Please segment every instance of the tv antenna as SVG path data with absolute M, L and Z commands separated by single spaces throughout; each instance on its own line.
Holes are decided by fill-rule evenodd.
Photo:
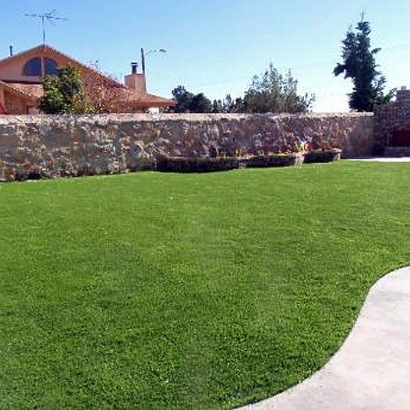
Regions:
M 58 20 L 67 21 L 67 18 L 65 18 L 57 16 L 55 9 L 54 11 L 47 12 L 40 14 L 25 14 L 25 17 L 37 18 L 41 20 L 42 26 L 43 42 L 44 46 L 46 42 L 46 26 L 45 22 L 46 20 L 54 26 L 55 26 L 54 20 Z

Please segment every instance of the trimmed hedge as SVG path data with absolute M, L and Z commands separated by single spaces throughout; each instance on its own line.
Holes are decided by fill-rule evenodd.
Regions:
M 175 157 L 163 156 L 157 157 L 156 164 L 156 170 L 163 172 L 200 173 L 203 172 L 212 172 L 230 170 L 240 168 L 251 168 L 272 167 L 298 165 L 303 163 L 303 153 L 291 153 L 293 154 L 260 155 L 247 158 L 228 157 L 224 158 L 180 157 Z
M 304 155 L 304 162 L 307 163 L 324 163 L 339 160 L 341 159 L 341 149 L 333 148 L 335 149 L 323 150 L 315 150 L 307 152 Z
M 341 150 L 336 148 L 328 150 L 318 150 L 302 153 L 279 154 L 267 155 L 259 155 L 246 158 L 229 157 L 223 158 L 193 157 L 172 157 L 163 155 L 156 158 L 156 170 L 162 172 L 197 173 L 208 172 L 225 171 L 240 168 L 256 168 L 286 166 L 299 165 L 303 163 L 324 163 L 339 160 L 341 159 Z
M 304 157 L 302 153 L 293 153 L 289 154 L 262 155 L 253 156 L 242 160 L 237 161 L 247 168 L 254 168 L 271 167 L 284 166 L 301 165 L 304 161 Z
M 159 156 L 156 161 L 156 170 L 163 172 L 199 173 L 206 172 L 226 171 L 238 168 L 238 163 L 237 159 L 233 157 L 223 158 L 177 157 Z

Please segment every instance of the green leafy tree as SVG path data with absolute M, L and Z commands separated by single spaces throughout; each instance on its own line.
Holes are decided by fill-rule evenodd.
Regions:
M 384 89 L 386 81 L 385 77 L 378 71 L 375 56 L 381 49 L 377 48 L 372 49 L 370 38 L 371 30 L 369 22 L 364 21 L 362 16 L 362 19 L 356 26 L 355 30 L 350 28 L 347 33 L 345 38 L 342 42 L 342 58 L 343 62 L 337 64 L 333 71 L 334 75 L 337 76 L 344 73 L 344 78 L 350 78 L 353 83 L 353 91 L 349 96 L 349 107 L 355 111 L 373 111 L 374 104 L 384 103 L 391 100 L 395 90 L 392 90 L 384 95 Z
M 213 106 L 212 113 L 241 113 L 246 112 L 246 107 L 243 99 L 240 97 L 233 99 L 230 94 L 227 94 L 224 100 L 213 100 Z
M 306 112 L 310 109 L 314 99 L 313 95 L 306 94 L 302 96 L 297 94 L 297 86 L 298 82 L 293 77 L 289 70 L 284 76 L 278 72 L 271 63 L 266 71 L 262 75 L 254 77 L 249 88 L 245 93 L 244 101 L 238 103 L 244 111 L 255 113 L 265 113 L 270 112 L 279 113 L 283 112 L 292 113 Z
M 194 95 L 194 96 L 191 101 L 190 108 L 190 112 L 195 113 L 208 113 L 212 112 L 212 102 L 202 93 L 201 93 Z
M 222 101 L 220 99 L 218 100 L 214 99 L 212 103 L 212 113 L 222 113 L 223 111 Z
M 39 108 L 44 112 L 48 114 L 71 114 L 84 112 L 84 96 L 81 78 L 81 74 L 80 69 L 72 65 L 67 66 L 62 68 L 61 67 L 57 76 L 46 76 L 43 81 L 43 87 L 44 93 L 39 102 Z
M 239 97 L 238 96 L 232 104 L 231 104 L 229 113 L 230 112 L 237 113 L 243 113 L 247 111 L 247 107 L 246 102 L 243 98 Z
M 174 109 L 176 113 L 186 113 L 190 112 L 191 103 L 194 96 L 194 94 L 188 91 L 181 85 L 172 90 L 172 94 L 176 102 L 176 105 Z
M 223 101 L 223 105 L 222 106 L 223 112 L 230 113 L 234 112 L 235 104 L 233 99 L 230 94 L 229 95 L 228 93 Z
M 180 85 L 173 90 L 172 93 L 173 96 L 176 101 L 176 105 L 174 109 L 176 113 L 208 113 L 212 112 L 215 107 L 209 99 L 202 93 L 194 94 L 188 91 L 184 87 Z
M 65 104 L 63 96 L 60 89 L 60 84 L 57 76 L 48 76 L 44 78 L 42 85 L 44 93 L 39 102 L 39 107 L 44 113 L 51 114 L 57 114 L 65 112 Z

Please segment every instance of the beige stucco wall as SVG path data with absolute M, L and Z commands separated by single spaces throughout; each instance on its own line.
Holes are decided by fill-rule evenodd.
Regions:
M 22 75 L 24 66 L 31 58 L 38 57 L 45 58 L 45 57 L 53 59 L 59 65 L 64 66 L 73 62 L 69 59 L 61 55 L 52 52 L 47 48 L 37 50 L 30 52 L 22 54 L 21 56 L 17 55 L 12 59 L 4 61 L 0 66 L 0 80 L 19 82 L 41 82 L 41 77 L 31 76 L 26 76 Z
M 138 73 L 136 74 L 130 74 L 125 76 L 124 78 L 124 82 L 125 86 L 132 90 L 140 91 L 145 93 L 147 91 L 146 88 L 146 81 L 145 74 Z
M 5 116 L 0 117 L 0 179 L 5 180 L 23 178 L 33 172 L 38 172 L 45 176 L 115 173 L 138 169 L 143 163 L 159 154 L 190 156 L 208 156 L 212 147 L 232 155 L 238 149 L 244 154 L 276 152 L 280 150 L 292 149 L 298 137 L 310 137 L 319 143 L 324 142 L 333 147 L 342 148 L 346 157 L 370 154 L 373 144 L 373 114 L 279 115 L 213 114 L 166 114 L 160 115 L 138 114 L 111 114 L 95 116 L 25 116 L 21 117 Z

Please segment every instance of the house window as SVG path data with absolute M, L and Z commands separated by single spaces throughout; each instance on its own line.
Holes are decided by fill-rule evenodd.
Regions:
M 23 75 L 28 76 L 35 76 L 39 77 L 42 75 L 41 60 L 38 56 L 29 60 L 25 65 L 23 69 Z
M 58 75 L 59 72 L 57 64 L 55 61 L 49 58 L 45 58 L 45 74 L 48 75 Z

